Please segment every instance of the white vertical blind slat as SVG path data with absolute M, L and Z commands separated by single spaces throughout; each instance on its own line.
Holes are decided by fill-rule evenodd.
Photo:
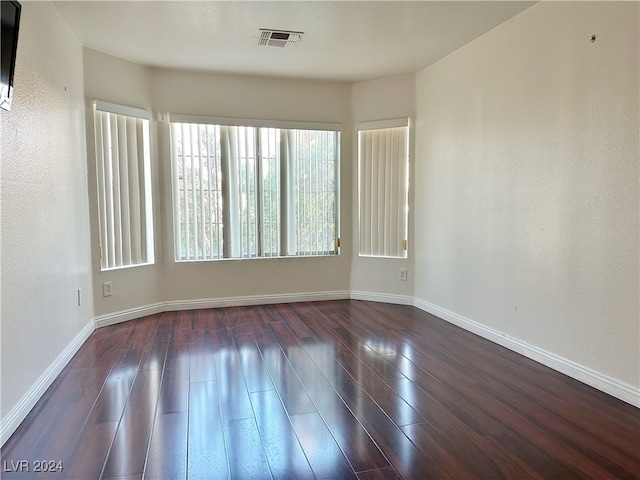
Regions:
M 294 147 L 297 159 L 296 184 L 297 190 L 295 194 L 298 199 L 298 209 L 295 221 L 295 228 L 298 232 L 303 219 L 305 215 L 305 208 L 306 202 L 305 197 L 306 189 L 305 178 L 306 160 L 303 154 L 303 152 L 299 151 L 298 145 L 300 144 L 299 138 L 301 134 L 297 129 L 294 133 Z M 296 242 L 295 255 L 303 251 L 302 242 L 302 235 L 297 234 L 296 237 Z
M 317 209 L 318 221 L 318 249 L 321 254 L 325 254 L 328 249 L 325 236 L 325 230 L 326 220 L 325 222 L 326 212 L 324 208 L 322 209 Z M 318 204 L 323 206 L 326 204 L 325 191 L 323 184 L 322 179 L 326 178 L 323 171 L 325 169 L 323 163 L 319 162 L 318 170 L 319 174 L 317 199 L 318 197 Z M 327 144 L 328 139 L 326 134 L 322 134 L 320 140 L 321 148 L 320 159 L 326 158 L 328 153 Z
M 219 131 L 218 127 L 210 126 L 210 133 L 214 138 L 214 144 L 209 146 L 213 151 L 215 162 L 214 168 L 215 174 L 214 178 L 215 184 L 215 196 L 216 200 L 215 205 L 216 242 L 217 247 L 217 258 L 222 258 L 222 234 L 221 229 L 222 225 L 220 217 L 222 209 L 221 208 L 221 203 L 222 199 L 221 192 L 220 165 L 221 160 L 216 147 L 219 140 Z
M 193 259 L 199 259 L 198 216 L 198 205 L 197 200 L 198 196 L 196 178 L 198 176 L 196 158 L 198 149 L 197 136 L 197 125 L 193 125 L 190 130 L 190 142 L 191 146 L 190 155 L 191 192 L 191 206 L 190 229 L 192 237 L 192 243 Z
M 280 208 L 281 203 L 284 201 L 282 197 L 283 187 L 281 182 L 281 178 L 279 174 L 275 174 L 273 175 L 276 185 L 276 189 L 278 193 L 278 201 L 276 205 L 276 216 L 277 228 L 274 241 L 275 243 L 274 247 L 276 250 L 276 255 L 286 255 L 286 251 L 281 249 L 280 238 L 280 231 L 283 222 L 282 211 Z M 274 166 L 275 172 L 278 172 L 281 164 L 284 160 L 280 154 L 280 144 L 282 138 L 278 129 L 273 129 L 274 141 L 274 155 L 277 156 L 277 161 Z
M 296 237 L 295 220 L 298 210 L 298 202 L 296 201 L 295 188 L 297 184 L 297 174 L 296 159 L 294 145 L 294 131 L 281 129 L 280 134 L 280 167 L 281 203 L 280 207 L 281 227 L 281 255 L 294 255 L 296 250 Z
M 259 140 L 256 145 L 254 168 L 254 173 L 255 181 L 251 184 L 255 187 L 254 201 L 249 203 L 254 205 L 256 224 L 260 218 L 264 218 L 264 200 L 263 202 L 264 193 L 263 184 L 261 180 L 263 171 L 262 170 L 262 156 L 264 153 L 258 148 Z M 259 256 L 263 256 L 265 251 L 264 239 L 265 233 L 265 227 L 258 224 L 256 226 L 256 254 Z M 258 127 L 252 137 L 255 141 L 261 133 Z
M 137 263 L 143 264 L 154 262 L 153 227 L 153 218 L 151 196 L 150 147 L 149 122 L 141 119 L 136 119 L 137 155 L 137 174 L 138 178 L 137 187 L 139 202 L 139 206 L 136 213 L 139 217 L 139 221 L 137 229 L 139 233 L 139 259 Z
M 180 141 L 182 137 L 179 133 L 181 126 L 175 124 L 171 124 L 172 145 L 173 155 L 173 191 L 174 199 L 173 203 L 174 217 L 174 245 L 176 256 L 176 258 L 182 258 L 181 251 L 182 251 L 181 246 L 182 230 L 183 231 L 179 205 L 180 205 L 180 192 L 179 188 L 180 182 L 180 158 L 182 157 L 183 147 Z
M 225 126 L 220 126 L 220 142 L 222 182 L 221 184 L 222 190 L 222 204 L 223 208 L 222 213 L 223 226 L 222 230 L 223 236 L 223 258 L 230 258 L 232 255 L 233 235 L 231 224 L 231 188 L 233 188 L 231 184 L 230 154 L 230 148 L 229 127 Z
M 182 128 L 182 185 L 183 189 L 182 193 L 183 209 L 184 214 L 182 218 L 183 220 L 183 224 L 182 233 L 184 237 L 184 249 L 187 259 L 191 259 L 190 242 L 189 213 L 188 188 L 189 178 L 187 166 L 188 154 L 190 150 L 190 143 L 188 134 L 188 126 L 183 123 Z
M 205 258 L 212 258 L 215 256 L 214 239 L 214 228 L 213 223 L 215 203 L 212 187 L 213 186 L 212 177 L 213 173 L 211 164 L 212 154 L 209 147 L 210 143 L 209 133 L 210 129 L 209 126 L 204 126 L 202 130 L 204 137 L 204 152 L 206 157 L 205 161 L 206 171 L 206 197 L 208 202 L 206 206 L 208 207 L 204 219 L 205 229 L 208 234 L 208 240 L 207 244 L 208 254 L 205 255 Z M 203 211 L 205 210 L 205 206 L 203 204 Z
M 94 112 L 95 124 L 94 128 L 96 143 L 96 160 L 98 200 L 100 235 L 101 269 L 108 268 L 110 255 L 107 226 L 107 217 L 106 194 L 105 188 L 106 182 L 105 165 L 107 142 L 104 137 L 103 126 L 103 116 L 101 112 Z
M 383 213 L 383 220 L 381 223 L 381 247 L 378 253 L 383 256 L 390 256 L 393 249 L 390 239 L 393 233 L 389 230 L 393 228 L 391 224 L 391 202 L 387 201 L 391 194 L 391 186 L 390 182 L 391 172 L 394 165 L 393 157 L 394 141 L 393 131 L 388 131 L 385 135 L 386 141 L 384 155 L 385 160 L 381 168 L 383 177 L 382 182 L 381 195 L 384 202 L 380 207 Z
M 105 226 L 107 245 L 103 248 L 106 252 L 107 263 L 106 268 L 110 268 L 115 267 L 115 239 L 113 221 L 114 223 L 113 190 L 113 168 L 112 153 L 111 120 L 108 114 L 101 114 L 103 122 L 104 143 L 103 148 L 103 164 L 105 177 L 103 186 L 105 203 L 104 209 L 105 211 Z
M 400 237 L 403 235 L 401 224 L 403 205 L 398 196 L 398 193 L 401 189 L 401 180 L 399 173 L 402 164 L 401 133 L 398 129 L 393 129 L 391 133 L 393 137 L 393 145 L 391 153 L 392 160 L 390 167 L 389 197 L 391 201 L 387 202 L 389 206 L 396 204 L 397 208 L 389 208 L 389 223 L 388 229 L 390 234 L 389 239 L 389 255 L 399 256 L 402 250 L 402 241 Z
M 385 256 L 398 256 L 400 246 L 397 241 L 398 228 L 397 221 L 397 215 L 398 211 L 401 206 L 393 199 L 397 198 L 395 194 L 398 189 L 397 178 L 396 173 L 401 160 L 398 157 L 398 134 L 397 129 L 390 129 L 389 134 L 391 139 L 389 151 L 388 174 L 385 196 L 390 199 L 386 203 L 387 207 L 386 212 L 387 219 L 386 226 L 387 237 L 385 247 Z M 392 204 L 395 208 L 391 208 Z
M 223 249 L 225 258 L 236 258 L 242 256 L 242 227 L 240 207 L 241 203 L 240 199 L 241 193 L 240 186 L 241 174 L 238 163 L 234 160 L 238 158 L 238 131 L 235 127 L 220 126 L 221 136 L 222 176 L 223 181 L 222 190 L 223 198 L 222 202 L 223 208 Z
M 320 251 L 319 247 L 318 228 L 318 224 L 320 212 L 318 208 L 319 204 L 318 199 L 318 178 L 319 174 L 318 169 L 318 157 L 319 153 L 317 148 L 312 150 L 313 175 L 312 204 L 313 214 L 310 219 L 311 222 L 310 229 L 313 245 L 311 249 L 312 253 L 317 255 Z M 321 148 L 322 144 L 317 140 L 321 140 L 318 135 L 314 131 L 313 137 L 315 137 L 312 143 Z
M 371 151 L 370 180 L 369 190 L 370 200 L 370 212 L 377 211 L 377 189 L 378 153 L 380 139 L 371 134 Z M 371 213 L 368 215 L 370 227 L 370 231 L 368 232 L 369 240 L 369 246 L 370 252 L 376 253 L 377 249 L 377 245 L 374 241 L 377 234 L 377 216 L 371 215 Z
M 371 182 L 370 173 L 372 160 L 371 145 L 371 140 L 372 132 L 367 130 L 358 132 L 359 140 L 359 195 L 360 203 L 358 215 L 359 215 L 359 222 L 360 254 L 371 254 L 371 249 L 370 243 L 371 219 Z
M 248 133 L 246 128 L 241 127 L 243 143 L 242 148 L 243 148 L 244 168 L 243 172 L 244 176 L 243 185 L 244 189 L 242 206 L 244 214 L 243 222 L 246 226 L 243 249 L 242 253 L 242 257 L 245 258 L 250 256 L 250 247 L 252 235 L 252 228 L 250 214 L 250 197 L 251 181 L 249 169 L 250 158 L 249 155 L 249 144 Z
M 405 240 L 408 240 L 407 230 L 408 226 L 408 186 L 407 182 L 408 170 L 408 161 L 403 161 L 399 163 L 398 174 L 398 185 L 397 196 L 399 205 L 402 207 L 398 220 L 398 243 L 400 247 L 402 255 L 406 255 L 405 244 Z M 404 136 L 401 136 L 399 142 L 399 158 L 408 159 L 408 133 Z
M 141 228 L 140 203 L 140 194 L 138 172 L 138 167 L 142 160 L 144 153 L 140 156 L 138 150 L 137 119 L 127 118 L 126 125 L 126 134 L 129 141 L 126 143 L 127 157 L 128 209 L 127 207 L 129 220 L 128 224 L 129 236 L 129 264 L 136 264 L 140 263 L 141 251 L 141 237 L 140 232 Z
M 112 146 L 111 150 L 112 162 L 112 184 L 113 192 L 112 196 L 113 212 L 113 225 L 115 250 L 114 257 L 114 266 L 122 266 L 122 236 L 120 184 L 119 149 L 118 147 L 120 139 L 119 138 L 118 120 L 116 115 L 112 115 L 111 122 Z
M 380 165 L 382 161 L 381 157 L 381 151 L 384 147 L 384 143 L 385 139 L 383 135 L 373 135 L 372 152 L 373 156 L 372 169 L 371 203 L 372 212 L 380 212 L 380 201 L 379 197 L 380 193 Z M 371 220 L 372 226 L 370 234 L 371 238 L 371 250 L 374 255 L 379 255 L 378 245 L 378 241 L 380 233 L 380 225 L 381 221 L 379 213 L 375 215 L 371 214 Z
M 206 222 L 205 211 L 206 205 L 204 199 L 205 192 L 203 154 L 202 146 L 203 130 L 202 125 L 197 125 L 197 135 L 196 139 L 197 143 L 198 169 L 198 190 L 199 202 L 198 206 L 199 214 L 197 218 L 200 236 L 200 242 L 197 248 L 199 253 L 200 258 L 210 258 L 206 253 L 206 237 L 205 228 Z
M 118 145 L 120 200 L 121 226 L 121 243 L 122 261 L 121 265 L 127 265 L 131 264 L 131 235 L 130 202 L 129 188 L 128 145 L 128 139 L 127 132 L 128 124 L 127 117 L 117 115 L 118 135 L 119 140 Z

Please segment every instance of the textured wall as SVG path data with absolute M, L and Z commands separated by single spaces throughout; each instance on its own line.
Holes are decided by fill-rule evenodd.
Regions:
M 638 2 L 542 2 L 421 72 L 417 77 L 416 246 L 416 297 L 637 387 L 640 383 L 639 258 L 639 187 L 638 112 L 639 73 Z
M 1 299 L 1 414 L 3 418 L 93 316 L 89 251 L 89 236 L 82 72 L 82 53 L 78 42 L 50 3 L 23 2 L 16 68 L 14 98 L 11 112 L 0 111 L 1 141 Z M 77 288 L 83 289 L 83 305 L 77 306 Z

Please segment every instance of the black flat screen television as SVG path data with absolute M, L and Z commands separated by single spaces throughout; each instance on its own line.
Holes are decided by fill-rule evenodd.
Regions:
M 13 93 L 13 83 L 17 50 L 18 34 L 20 20 L 21 6 L 19 2 L 11 0 L 2 0 L 0 3 L 0 47 L 1 52 L 0 71 L 0 108 L 6 110 L 10 110 Z

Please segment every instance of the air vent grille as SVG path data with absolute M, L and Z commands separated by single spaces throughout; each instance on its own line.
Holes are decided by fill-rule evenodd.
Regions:
M 258 45 L 265 46 L 270 46 L 284 48 L 296 48 L 301 41 L 304 32 L 291 31 L 267 29 L 260 29 L 260 35 L 258 41 Z

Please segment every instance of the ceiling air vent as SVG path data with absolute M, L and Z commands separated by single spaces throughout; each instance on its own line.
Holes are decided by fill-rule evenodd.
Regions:
M 301 42 L 304 32 L 291 31 L 267 29 L 260 29 L 260 35 L 258 41 L 258 45 L 265 46 L 271 46 L 285 48 L 295 48 Z

